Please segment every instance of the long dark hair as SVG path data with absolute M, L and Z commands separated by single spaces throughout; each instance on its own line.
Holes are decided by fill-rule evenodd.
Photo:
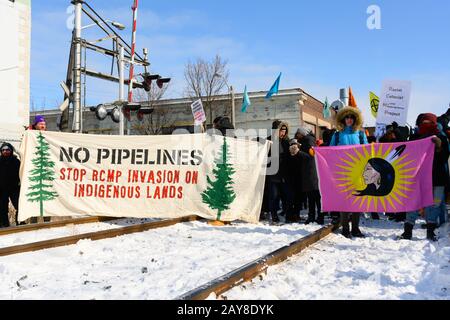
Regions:
M 379 158 L 372 158 L 367 162 L 379 173 L 381 177 L 380 186 L 377 190 L 374 184 L 369 184 L 365 190 L 358 190 L 356 196 L 376 196 L 381 197 L 390 194 L 393 188 L 395 181 L 395 171 L 392 165 L 387 161 L 383 159 Z

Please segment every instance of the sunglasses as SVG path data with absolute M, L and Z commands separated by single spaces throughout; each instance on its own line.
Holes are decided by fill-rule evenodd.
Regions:
M 345 119 L 351 119 L 355 120 L 355 117 L 351 115 L 347 115 L 346 117 L 345 115 Z
M 10 149 L 6 148 L 0 150 L 3 152 L 4 151 L 12 151 Z

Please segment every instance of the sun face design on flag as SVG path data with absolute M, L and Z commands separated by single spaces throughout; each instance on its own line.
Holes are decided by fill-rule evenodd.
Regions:
M 393 145 L 373 144 L 363 146 L 362 152 L 355 149 L 345 152 L 343 157 L 339 157 L 341 162 L 336 165 L 337 169 L 335 175 L 338 185 L 339 192 L 343 194 L 346 200 L 353 199 L 352 205 L 358 205 L 361 210 L 364 206 L 367 211 L 382 209 L 386 212 L 388 207 L 395 210 L 399 207 L 404 206 L 405 201 L 408 201 L 410 192 L 413 191 L 412 187 L 415 183 L 413 179 L 418 169 L 417 164 L 415 167 L 415 161 L 410 158 L 409 154 L 405 153 L 406 145 L 402 145 L 394 149 Z

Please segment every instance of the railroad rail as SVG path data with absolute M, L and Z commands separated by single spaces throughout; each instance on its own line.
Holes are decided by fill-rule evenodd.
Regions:
M 205 300 L 210 294 L 214 293 L 218 296 L 234 287 L 251 280 L 267 270 L 268 267 L 284 261 L 290 257 L 299 253 L 309 246 L 317 242 L 327 236 L 335 230 L 339 228 L 339 225 L 330 225 L 323 227 L 309 235 L 276 250 L 256 260 L 238 268 L 220 277 L 177 297 L 176 300 Z
M 79 241 L 84 239 L 97 240 L 106 239 L 128 234 L 146 231 L 151 229 L 155 229 L 169 226 L 184 222 L 196 221 L 203 218 L 201 218 L 195 215 L 172 219 L 139 224 L 118 228 L 70 236 L 58 238 L 36 242 L 8 247 L 0 248 L 0 256 L 4 256 L 9 255 L 34 251 L 57 247 L 75 244 Z
M 73 225 L 93 223 L 100 222 L 105 222 L 113 220 L 122 219 L 115 217 L 99 217 L 89 217 L 70 219 L 52 222 L 37 223 L 24 225 L 15 226 L 4 228 L 0 228 L 0 236 L 5 235 L 28 231 L 32 231 L 51 228 L 60 227 L 73 224 Z

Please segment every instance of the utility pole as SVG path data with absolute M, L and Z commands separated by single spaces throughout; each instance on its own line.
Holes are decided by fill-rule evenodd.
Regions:
M 79 0 L 74 0 L 73 2 L 75 6 L 75 26 L 74 24 L 75 32 L 75 47 L 74 76 L 74 82 L 73 103 L 74 107 L 73 122 L 72 131 L 78 133 L 82 133 L 82 119 L 81 96 L 81 39 L 82 9 L 82 5 L 83 1 Z
M 230 86 L 231 102 L 231 118 L 232 124 L 234 129 L 236 129 L 235 122 L 235 96 L 233 86 Z
M 129 76 L 128 97 L 128 102 L 131 103 L 132 101 L 132 97 L 133 81 L 134 73 L 135 53 L 136 31 L 137 22 L 137 18 L 138 0 L 134 0 L 134 3 L 132 7 L 133 15 L 133 28 L 132 32 L 131 49 L 131 56 L 130 67 Z
M 120 42 L 117 42 L 119 47 L 119 100 L 121 103 L 124 102 L 124 50 L 123 46 L 118 43 Z M 124 119 L 125 119 L 123 111 L 123 103 L 120 108 L 119 132 L 120 135 L 124 135 Z

